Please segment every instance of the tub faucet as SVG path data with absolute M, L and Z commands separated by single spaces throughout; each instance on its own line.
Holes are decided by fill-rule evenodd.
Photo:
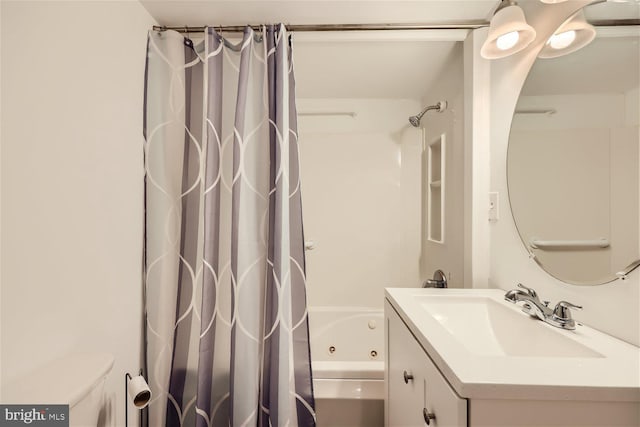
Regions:
M 570 308 L 582 309 L 582 307 L 566 301 L 561 301 L 555 306 L 553 310 L 548 307 L 550 301 L 540 301 L 538 297 L 537 293 L 534 289 L 526 287 L 518 282 L 518 289 L 514 289 L 507 291 L 504 297 L 507 301 L 514 303 L 523 302 L 522 311 L 551 325 L 559 328 L 573 330 L 575 329 L 575 322 L 571 314 Z
M 447 288 L 448 284 L 447 279 L 445 273 L 439 269 L 434 272 L 433 279 L 429 279 L 425 280 L 422 286 L 424 288 Z

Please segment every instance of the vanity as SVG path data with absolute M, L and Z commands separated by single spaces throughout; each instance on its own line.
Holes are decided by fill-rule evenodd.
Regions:
M 385 426 L 423 426 L 497 427 L 538 426 L 640 426 L 640 349 L 634 346 L 578 323 L 575 330 L 566 330 L 549 325 L 522 311 L 520 306 L 504 300 L 505 291 L 496 289 L 428 289 L 390 288 L 386 290 L 385 309 L 386 340 L 385 375 L 386 385 Z

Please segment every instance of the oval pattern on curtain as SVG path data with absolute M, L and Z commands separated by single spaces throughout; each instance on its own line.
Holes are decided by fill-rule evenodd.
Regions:
M 247 26 L 240 44 L 233 45 L 210 27 L 198 45 L 174 31 L 149 32 L 145 81 L 145 281 L 147 374 L 153 395 L 149 408 L 149 426 L 315 426 L 315 419 L 310 360 L 299 170 L 294 76 L 291 60 L 291 42 L 283 25 L 264 27 L 259 33 Z

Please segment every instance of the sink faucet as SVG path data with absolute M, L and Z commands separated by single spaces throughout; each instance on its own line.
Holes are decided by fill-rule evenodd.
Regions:
M 504 297 L 507 301 L 514 303 L 530 298 L 534 299 L 538 299 L 536 291 L 533 289 L 525 286 L 518 282 L 517 287 L 521 289 L 513 289 L 507 292 Z
M 570 308 L 582 309 L 582 307 L 566 301 L 561 301 L 555 306 L 553 310 L 548 307 L 549 301 L 540 301 L 535 290 L 518 283 L 518 289 L 514 289 L 507 291 L 504 297 L 507 301 L 514 303 L 523 302 L 522 311 L 551 325 L 559 328 L 573 330 L 575 329 L 575 322 L 571 314 Z
M 517 287 L 521 289 L 512 289 L 505 294 L 505 300 L 513 303 L 524 302 L 522 311 L 533 316 L 537 317 L 541 320 L 546 321 L 544 320 L 552 315 L 552 310 L 548 308 L 548 302 L 544 303 L 540 301 L 536 291 L 523 285 L 518 282 Z

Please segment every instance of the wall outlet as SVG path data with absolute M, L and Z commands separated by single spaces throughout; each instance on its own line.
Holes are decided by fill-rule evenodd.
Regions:
M 499 192 L 489 192 L 489 206 L 488 219 L 493 222 L 498 221 L 499 217 Z

